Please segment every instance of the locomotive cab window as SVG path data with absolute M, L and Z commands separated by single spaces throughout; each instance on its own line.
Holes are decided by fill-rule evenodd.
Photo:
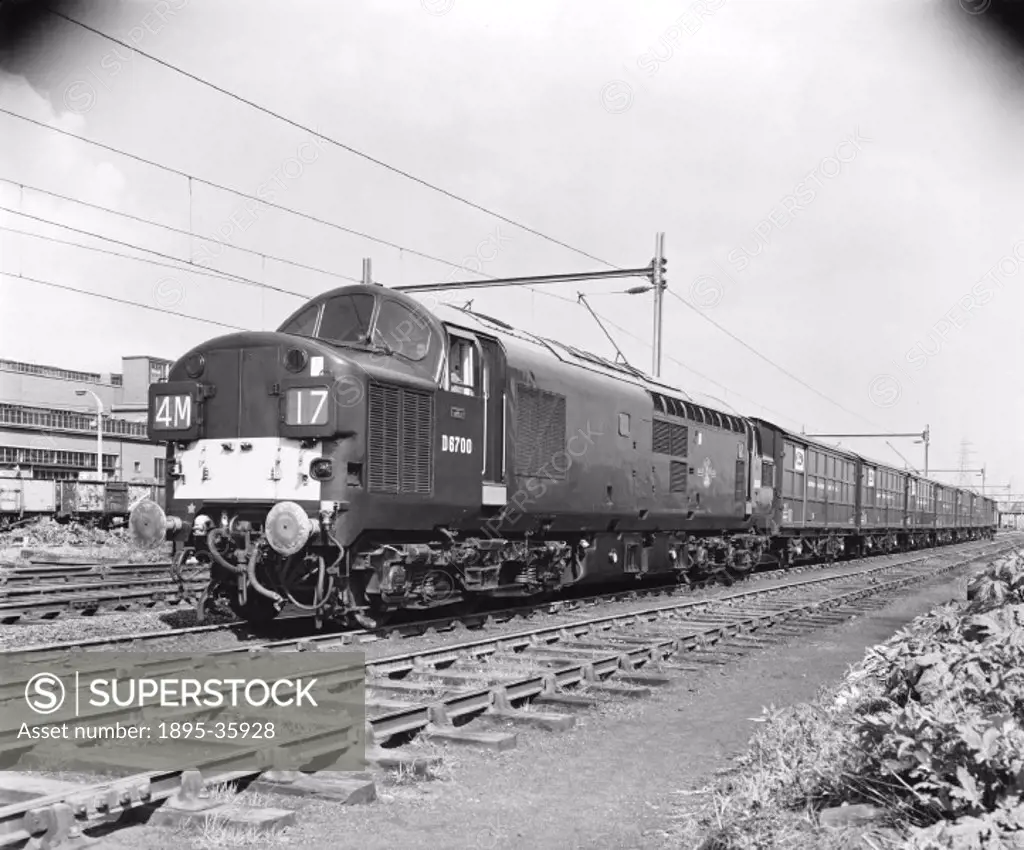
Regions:
M 368 341 L 375 298 L 372 295 L 361 293 L 336 296 L 325 302 L 318 337 L 328 342 L 353 343 L 364 343 Z
M 467 338 L 451 334 L 448 358 L 448 372 L 450 388 L 452 392 L 468 395 L 477 395 L 479 384 L 480 368 L 478 350 L 476 342 Z
M 399 302 L 387 299 L 382 301 L 372 335 L 372 341 L 384 345 L 394 354 L 414 362 L 424 361 L 431 354 L 433 338 L 430 322 L 424 315 L 418 315 Z
M 314 304 L 304 309 L 297 315 L 281 326 L 280 332 L 302 336 L 312 337 L 315 332 L 316 323 L 320 310 L 320 304 Z

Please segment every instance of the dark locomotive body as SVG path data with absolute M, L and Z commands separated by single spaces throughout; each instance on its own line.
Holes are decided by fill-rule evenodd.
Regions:
M 989 531 L 993 510 L 962 493 L 948 515 L 937 484 L 938 499 L 915 511 L 921 479 L 792 434 L 762 420 L 739 417 L 693 403 L 685 394 L 634 370 L 468 311 L 423 303 L 379 286 L 348 286 L 326 293 L 302 307 L 274 333 L 235 333 L 200 344 L 172 366 L 168 381 L 150 387 L 150 435 L 168 442 L 167 514 L 150 501 L 132 510 L 132 527 L 142 540 L 173 539 L 177 551 L 176 570 L 210 569 L 212 594 L 224 596 L 242 617 L 265 621 L 290 602 L 323 618 L 348 617 L 368 625 L 399 609 L 420 609 L 503 596 L 543 597 L 565 588 L 658 577 L 689 580 L 744 573 L 766 559 L 784 562 L 940 542 L 943 528 L 958 536 Z

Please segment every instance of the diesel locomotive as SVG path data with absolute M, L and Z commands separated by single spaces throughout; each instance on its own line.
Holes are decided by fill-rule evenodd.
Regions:
M 149 499 L 135 506 L 129 524 L 142 542 L 173 540 L 177 572 L 210 571 L 209 599 L 223 599 L 244 619 L 265 623 L 289 604 L 311 612 L 318 622 L 341 619 L 373 627 L 397 611 L 508 597 L 542 598 L 572 587 L 649 579 L 689 581 L 741 575 L 764 563 L 788 564 L 946 543 L 992 535 L 996 521 L 993 501 L 810 440 L 761 419 L 747 418 L 696 404 L 684 392 L 633 369 L 464 308 L 430 304 L 378 285 L 351 285 L 316 296 L 285 320 L 277 331 L 222 335 L 190 350 L 149 391 L 149 435 L 166 444 L 166 511 Z

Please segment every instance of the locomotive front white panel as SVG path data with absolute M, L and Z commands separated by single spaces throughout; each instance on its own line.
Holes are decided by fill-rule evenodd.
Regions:
M 310 476 L 310 463 L 323 456 L 322 443 L 303 449 L 298 440 L 276 437 L 242 439 L 203 439 L 191 443 L 189 448 L 176 454 L 181 476 L 174 481 L 174 498 L 207 501 L 261 502 L 290 500 L 295 501 L 321 501 L 321 483 Z

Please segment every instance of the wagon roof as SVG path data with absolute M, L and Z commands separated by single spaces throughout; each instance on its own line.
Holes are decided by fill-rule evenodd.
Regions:
M 956 487 L 952 485 L 931 479 L 907 469 L 899 469 L 890 463 L 882 462 L 853 451 L 839 448 L 795 432 L 769 421 L 756 417 L 749 417 L 753 422 L 767 425 L 783 434 L 791 439 L 837 455 L 860 460 L 865 463 L 901 474 L 906 474 L 916 479 L 954 490 L 961 490 L 965 492 L 975 492 L 968 488 Z

